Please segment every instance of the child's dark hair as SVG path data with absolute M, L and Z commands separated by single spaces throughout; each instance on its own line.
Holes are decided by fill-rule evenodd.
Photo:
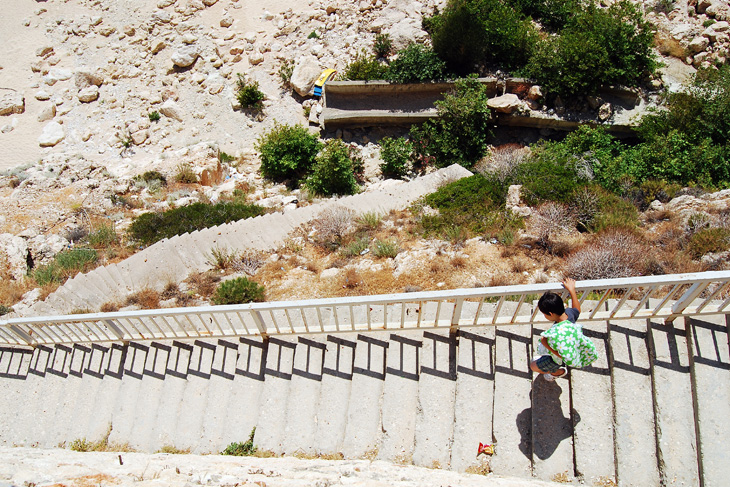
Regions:
M 559 316 L 565 313 L 565 307 L 562 298 L 557 294 L 551 292 L 547 292 L 541 296 L 538 302 L 538 307 L 542 313 L 548 314 L 549 313 L 554 313 Z

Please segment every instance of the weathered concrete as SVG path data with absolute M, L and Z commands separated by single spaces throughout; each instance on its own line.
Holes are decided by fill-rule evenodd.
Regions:
M 454 432 L 456 377 L 458 339 L 456 334 L 445 331 L 424 332 L 422 339 L 423 346 L 420 355 L 420 376 L 418 384 L 418 403 L 415 432 L 415 446 L 413 456 L 413 463 L 418 466 L 450 468 L 451 450 Z
M 509 475 L 525 477 L 532 475 L 532 373 L 528 366 L 531 356 L 531 326 L 501 326 L 496 329 L 496 345 L 493 432 L 496 443 L 496 453 L 491 459 L 490 464 L 494 472 L 500 475 Z
M 671 324 L 655 321 L 649 323 L 648 331 L 652 353 L 651 357 L 658 452 L 661 480 L 667 485 L 700 486 L 699 477 L 694 415 L 693 410 L 686 406 L 692 403 L 692 388 L 685 326 L 684 321 L 680 319 Z
M 595 343 L 599 358 L 590 366 L 580 369 L 571 369 L 570 376 L 572 404 L 573 408 L 572 412 L 574 429 L 573 437 L 575 452 L 575 474 L 588 485 L 593 485 L 599 482 L 615 482 L 615 462 L 612 396 L 608 351 L 608 333 L 607 324 L 591 324 L 583 325 L 583 332 Z
M 728 437 L 730 438 L 730 366 L 730 352 L 728 344 L 728 315 L 720 316 L 689 320 L 689 337 L 691 346 L 690 359 L 695 389 L 697 431 L 699 440 L 700 464 L 700 471 L 703 487 L 718 487 L 727 485 L 730 478 L 730 465 L 727 454 Z
M 483 328 L 471 328 L 459 331 L 459 345 L 457 358 L 454 430 L 454 437 L 451 452 L 451 468 L 458 471 L 465 471 L 470 467 L 477 467 L 490 460 L 484 457 L 476 459 L 478 443 L 493 443 L 492 422 L 494 395 L 494 371 L 495 327 L 485 327 Z
M 657 450 L 648 347 L 646 340 L 646 322 L 641 320 L 629 320 L 609 324 L 610 362 L 613 383 L 616 463 L 617 476 L 621 485 L 641 487 L 658 486 L 660 482 L 656 452 Z

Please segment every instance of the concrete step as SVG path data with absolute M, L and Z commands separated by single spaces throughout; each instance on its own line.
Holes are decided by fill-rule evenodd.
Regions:
M 686 406 L 692 403 L 692 389 L 686 330 L 684 320 L 679 318 L 672 324 L 656 321 L 650 322 L 648 328 L 651 359 L 659 466 L 662 483 L 670 486 L 672 482 L 688 486 L 699 486 L 697 443 L 695 432 L 694 409 Z
M 616 463 L 617 476 L 620 485 L 641 487 L 660 486 L 660 477 L 658 467 L 656 435 L 649 355 L 647 340 L 647 323 L 643 320 L 627 320 L 610 324 L 609 330 L 610 356 L 610 368 L 612 375 L 613 392 Z
M 458 334 L 447 331 L 437 331 L 435 332 L 423 332 L 422 339 L 423 346 L 420 351 L 420 364 L 418 388 L 418 404 L 416 418 L 413 463 L 418 466 L 451 469 L 451 449 L 454 436 L 455 402 L 457 371 Z
M 364 333 L 356 335 L 356 343 L 351 392 L 347 409 L 347 420 L 342 448 L 342 452 L 346 458 L 361 458 L 366 457 L 372 459 L 377 456 L 382 428 L 383 396 L 386 373 L 389 342 L 386 335 L 379 333 Z
M 297 338 L 282 338 L 276 337 L 269 339 L 266 359 L 265 380 L 261 398 L 258 422 L 256 428 L 256 441 L 260 448 L 280 454 L 286 450 L 284 443 L 289 406 L 291 380 L 294 372 L 295 358 L 295 353 L 297 349 Z
M 315 442 L 317 436 L 318 422 L 318 407 L 320 402 L 326 345 L 326 335 L 304 335 L 297 338 L 287 400 L 286 422 L 283 434 L 283 450 L 288 454 L 300 453 L 310 455 L 316 453 L 317 449 Z
M 415 445 L 415 433 L 417 417 L 421 350 L 423 343 L 423 333 L 418 331 L 389 334 L 385 379 L 383 385 L 383 395 L 381 408 L 382 422 L 382 434 L 379 440 L 377 459 L 406 464 L 412 463 Z
M 112 278 L 116 282 L 119 287 L 120 294 L 119 299 L 123 301 L 126 296 L 131 293 L 133 288 L 133 284 L 126 273 L 121 273 L 118 264 L 112 264 L 106 267 L 106 269 Z
M 559 478 L 573 479 L 574 474 L 573 416 L 571 410 L 570 391 L 570 382 L 567 377 L 548 382 L 543 374 L 534 374 L 532 391 L 531 440 L 533 476 L 543 480 L 550 481 Z M 553 324 L 540 322 L 533 325 L 532 348 L 531 358 L 538 357 L 537 347 L 540 341 L 540 333 L 548 329 Z
M 705 487 L 715 487 L 727 485 L 730 478 L 730 463 L 727 459 L 726 449 L 730 431 L 730 424 L 727 419 L 730 415 L 730 362 L 728 314 L 688 319 L 688 334 L 690 346 L 690 363 L 692 374 L 696 405 L 695 409 L 699 449 L 701 485 Z
M 609 340 L 607 323 L 591 323 L 583 325 L 583 332 L 596 346 L 599 358 L 588 367 L 570 370 L 570 378 L 573 425 L 573 439 L 575 454 L 575 471 L 578 478 L 587 485 L 611 485 L 616 483 L 616 473 L 614 443 L 613 409 L 611 379 L 609 364 Z
M 99 277 L 101 277 L 110 289 L 110 293 L 107 297 L 107 301 L 115 301 L 119 300 L 123 297 L 126 297 L 126 286 L 120 275 L 111 272 L 112 266 L 104 266 L 96 269 L 98 273 Z
M 532 373 L 528 366 L 532 356 L 532 331 L 529 325 L 520 326 L 501 326 L 496 328 L 495 343 L 495 363 L 493 432 L 497 450 L 495 455 L 489 460 L 492 471 L 499 475 L 525 477 L 532 477 Z

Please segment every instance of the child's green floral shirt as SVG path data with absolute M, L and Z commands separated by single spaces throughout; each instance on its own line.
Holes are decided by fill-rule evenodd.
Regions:
M 555 324 L 541 334 L 547 341 L 551 348 L 558 352 L 560 358 L 551 353 L 551 355 L 558 363 L 562 362 L 571 367 L 577 368 L 584 367 L 595 361 L 598 357 L 595 345 L 592 341 L 583 334 L 581 326 L 574 322 L 577 317 L 577 309 L 573 320 L 566 320 Z M 569 314 L 569 318 L 574 317 Z

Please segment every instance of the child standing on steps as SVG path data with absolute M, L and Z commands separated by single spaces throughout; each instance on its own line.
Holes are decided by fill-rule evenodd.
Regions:
M 576 292 L 574 279 L 566 278 L 562 284 L 569 293 L 573 307 L 565 308 L 562 298 L 557 294 L 548 291 L 538 300 L 538 308 L 548 320 L 554 323 L 550 328 L 542 333 L 538 350 L 541 356 L 530 363 L 531 370 L 544 375 L 545 380 L 552 381 L 567 374 L 567 366 L 578 368 L 587 366 L 597 359 L 596 346 L 582 332 L 580 325 L 576 324 L 581 308 Z

